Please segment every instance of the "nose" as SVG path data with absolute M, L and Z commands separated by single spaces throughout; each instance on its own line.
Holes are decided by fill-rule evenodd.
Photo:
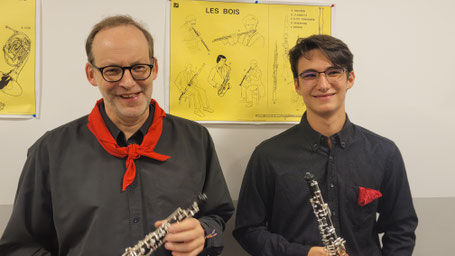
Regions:
M 317 82 L 317 88 L 322 91 L 327 91 L 330 87 L 331 86 L 327 79 L 326 74 L 322 72 L 321 71 L 319 78 Z
M 121 86 L 128 89 L 134 87 L 134 86 L 136 82 L 132 76 L 131 71 L 129 69 L 125 69 L 122 79 L 120 81 L 120 86 Z

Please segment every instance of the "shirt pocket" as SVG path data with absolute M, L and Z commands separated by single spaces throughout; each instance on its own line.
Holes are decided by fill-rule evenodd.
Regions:
M 346 211 L 351 222 L 353 227 L 357 229 L 372 227 L 376 220 L 376 214 L 378 206 L 378 201 L 377 199 L 363 206 L 358 205 L 359 190 L 359 186 L 348 185 L 346 188 Z

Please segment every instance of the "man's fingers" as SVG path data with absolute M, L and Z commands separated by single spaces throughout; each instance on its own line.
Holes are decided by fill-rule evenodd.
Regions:
M 161 226 L 163 222 L 163 220 L 159 221 L 156 221 L 154 224 L 155 228 L 157 228 Z
M 196 253 L 195 255 L 200 252 L 202 251 L 205 241 L 203 238 L 199 238 L 188 242 L 169 242 L 169 241 L 165 243 L 165 248 L 168 250 L 172 251 L 174 256 L 174 253 L 185 253 L 185 255 L 189 255 L 188 254 L 192 255 L 192 253 Z
M 166 241 L 173 242 L 188 242 L 194 240 L 198 238 L 204 238 L 204 231 L 202 230 L 196 229 L 192 229 L 190 230 L 186 230 L 181 232 L 175 233 L 168 233 L 166 236 Z
M 200 223 L 197 219 L 193 218 L 188 218 L 180 222 L 174 223 L 168 228 L 168 232 L 171 233 L 175 233 L 182 232 L 188 230 L 194 229 L 198 227 L 200 227 Z

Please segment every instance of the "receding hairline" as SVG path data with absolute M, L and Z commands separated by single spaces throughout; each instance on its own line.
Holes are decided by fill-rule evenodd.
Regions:
M 138 36 L 137 40 L 141 40 L 140 44 L 144 43 L 147 49 L 147 52 L 149 52 L 149 46 L 147 38 L 142 31 L 135 26 L 130 24 L 120 24 L 122 25 L 106 27 L 98 31 L 95 35 L 92 41 L 91 49 L 91 53 L 93 57 L 94 61 L 95 59 L 95 53 L 94 48 L 96 44 L 100 45 L 100 42 L 102 46 L 102 42 L 107 41 L 113 42 L 117 36 L 118 39 L 119 34 L 111 32 L 111 34 L 103 34 L 107 32 L 109 33 L 109 30 L 112 30 L 120 28 L 127 28 L 128 30 L 129 31 L 125 33 L 130 33 L 130 31 L 134 31 L 134 35 L 128 34 L 131 36 Z M 105 37 L 101 40 L 100 41 L 100 36 L 101 36 Z
M 93 49 L 93 44 L 94 40 L 98 34 L 103 31 L 113 28 L 124 26 L 132 26 L 137 28 L 143 35 L 146 40 L 149 50 L 149 57 L 152 61 L 154 57 L 154 41 L 152 36 L 148 30 L 146 29 L 145 25 L 138 21 L 137 21 L 130 16 L 126 15 L 116 15 L 105 18 L 96 24 L 94 25 L 87 38 L 85 47 L 87 55 L 88 60 L 90 63 L 94 62 Z

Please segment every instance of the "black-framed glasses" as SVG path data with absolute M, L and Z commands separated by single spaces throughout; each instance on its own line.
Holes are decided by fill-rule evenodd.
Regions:
M 325 74 L 327 81 L 331 83 L 339 81 L 342 77 L 344 73 L 346 70 L 343 68 L 330 67 L 332 68 L 329 68 L 325 71 L 320 72 L 318 71 L 308 71 L 300 73 L 299 76 L 303 81 L 305 84 L 312 85 L 316 84 L 320 77 L 322 73 Z
M 137 64 L 130 66 L 125 66 L 123 67 L 115 65 L 111 65 L 103 67 L 98 67 L 93 64 L 90 64 L 95 68 L 100 71 L 104 80 L 108 82 L 116 82 L 120 81 L 123 77 L 125 70 L 129 70 L 131 75 L 134 80 L 145 80 L 149 78 L 151 74 L 152 70 L 154 66 L 153 64 Z

